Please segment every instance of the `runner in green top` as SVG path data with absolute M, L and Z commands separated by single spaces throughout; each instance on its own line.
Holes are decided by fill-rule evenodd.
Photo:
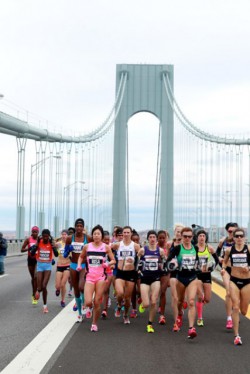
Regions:
M 194 326 L 195 318 L 196 314 L 195 303 L 195 299 L 198 285 L 197 274 L 198 257 L 197 250 L 191 243 L 193 236 L 192 229 L 189 227 L 184 227 L 181 231 L 182 240 L 182 244 L 178 245 L 172 250 L 167 259 L 167 265 L 176 256 L 178 263 L 177 284 L 178 304 L 178 308 L 179 314 L 177 318 L 176 322 L 180 329 L 182 325 L 182 305 L 184 300 L 185 292 L 188 300 L 188 317 L 189 323 L 188 338 L 191 339 L 197 336 L 196 330 Z

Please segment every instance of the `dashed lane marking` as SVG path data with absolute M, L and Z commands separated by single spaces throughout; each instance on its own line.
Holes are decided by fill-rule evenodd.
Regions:
M 19 374 L 40 373 L 43 368 L 52 356 L 68 333 L 76 322 L 76 314 L 71 311 L 75 301 L 73 300 L 38 334 L 2 371 L 1 374 L 12 374 L 17 373 Z

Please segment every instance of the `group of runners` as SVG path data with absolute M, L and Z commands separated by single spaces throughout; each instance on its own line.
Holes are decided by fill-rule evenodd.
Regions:
M 51 273 L 53 260 L 57 258 L 55 282 L 55 292 L 57 296 L 61 295 L 61 306 L 65 307 L 67 281 L 74 290 L 75 302 L 74 309 L 77 313 L 77 322 L 82 322 L 84 316 L 92 318 L 91 331 L 98 332 L 98 318 L 108 318 L 111 287 L 112 284 L 116 301 L 115 318 L 123 317 L 124 325 L 130 324 L 130 319 L 138 317 L 137 304 L 140 313 L 148 312 L 147 333 L 154 333 L 154 324 L 158 309 L 159 315 L 159 324 L 165 325 L 166 290 L 170 286 L 171 294 L 171 304 L 173 315 L 173 332 L 179 332 L 182 326 L 184 309 L 188 309 L 188 338 L 193 340 L 197 335 L 196 326 L 204 327 L 203 308 L 211 300 L 211 273 L 219 263 L 221 267 L 221 274 L 227 291 L 226 302 L 227 319 L 226 329 L 234 329 L 234 345 L 241 345 L 242 341 L 239 335 L 239 313 L 246 314 L 250 300 L 250 248 L 245 242 L 245 231 L 235 223 L 226 224 L 227 236 L 220 241 L 217 250 L 207 243 L 208 235 L 202 227 L 196 234 L 195 244 L 192 228 L 177 224 L 174 229 L 173 239 L 169 239 L 169 234 L 164 230 L 157 231 L 151 230 L 147 232 L 147 244 L 142 246 L 138 233 L 129 226 L 114 228 L 112 237 L 99 225 L 95 226 L 89 236 L 85 231 L 83 218 L 78 218 L 75 223 L 75 227 L 63 230 L 59 239 L 54 240 L 46 228 L 39 237 L 39 227 L 34 226 L 31 231 L 31 235 L 23 244 L 21 252 L 28 251 L 28 266 L 31 277 L 32 289 L 32 304 L 37 304 L 41 292 L 43 299 L 43 312 L 48 314 L 47 299 L 47 286 Z

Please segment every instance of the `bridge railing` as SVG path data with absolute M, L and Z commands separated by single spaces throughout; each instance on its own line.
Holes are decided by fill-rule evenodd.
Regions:
M 24 240 L 25 239 L 18 240 L 20 239 L 7 239 L 8 247 L 7 252 L 7 256 L 11 256 L 20 254 L 21 256 L 21 248 L 23 244 Z

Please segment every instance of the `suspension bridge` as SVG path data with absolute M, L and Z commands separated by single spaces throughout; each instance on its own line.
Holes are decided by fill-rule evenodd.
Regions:
M 152 227 L 171 231 L 175 222 L 181 222 L 189 226 L 195 222 L 209 229 L 212 235 L 219 237 L 220 231 L 227 221 L 237 222 L 250 230 L 250 139 L 246 137 L 225 136 L 217 135 L 201 130 L 198 124 L 193 124 L 183 113 L 174 94 L 174 65 L 140 65 L 118 64 L 116 70 L 116 93 L 114 102 L 106 119 L 98 126 L 87 134 L 67 134 L 53 132 L 46 126 L 35 124 L 28 115 L 24 119 L 20 113 L 11 114 L 6 110 L 0 112 L 0 133 L 16 138 L 18 158 L 17 173 L 16 233 L 17 239 L 23 239 L 26 231 L 34 224 L 52 229 L 54 235 L 58 235 L 61 229 L 72 225 L 76 217 L 80 216 L 84 217 L 89 229 L 98 222 L 110 231 L 115 224 L 124 225 L 130 223 L 128 142 L 128 121 L 135 114 L 141 112 L 153 113 L 159 121 L 157 160 L 155 171 L 147 170 L 149 174 L 156 175 L 155 182 L 154 211 L 152 218 Z M 31 151 L 36 153 L 32 164 L 27 164 L 27 156 Z M 141 160 L 142 168 L 148 169 Z

